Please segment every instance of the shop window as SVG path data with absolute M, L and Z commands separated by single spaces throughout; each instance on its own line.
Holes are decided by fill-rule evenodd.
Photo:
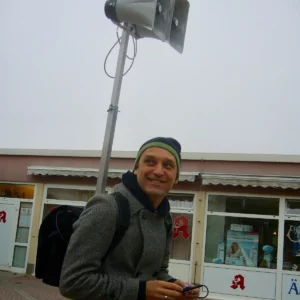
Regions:
M 221 196 L 215 195 L 209 196 L 208 205 L 208 209 L 205 251 L 205 262 L 210 263 L 232 265 L 250 267 L 275 269 L 277 266 L 277 253 L 278 219 L 268 218 L 258 218 L 258 215 L 279 215 L 279 199 Z M 250 218 L 251 214 L 257 215 Z
M 27 185 L 7 184 L 1 183 L 0 186 L 0 197 L 13 198 L 32 199 L 34 198 L 34 186 Z
M 205 262 L 222 264 L 243 266 L 276 269 L 277 245 L 278 220 L 256 219 L 237 217 L 230 217 L 209 215 L 207 219 L 206 241 L 205 254 Z
M 95 192 L 95 190 L 83 190 L 77 189 L 57 188 L 48 188 L 47 191 L 47 197 L 45 198 L 52 200 L 61 200 L 78 201 L 82 201 L 87 202 L 90 198 L 94 196 Z
M 182 194 L 170 194 L 166 197 L 168 197 L 171 209 L 193 209 L 193 199 L 194 195 Z
M 51 211 L 52 210 L 57 207 L 59 206 L 55 204 L 45 204 L 44 207 L 42 219 L 43 220 Z
M 185 260 L 189 261 L 191 257 L 191 241 L 192 237 L 193 219 L 193 214 L 176 213 L 172 213 L 173 223 L 174 224 L 173 231 L 173 236 L 171 244 L 171 253 L 170 258 L 172 259 Z
M 27 247 L 23 246 L 15 246 L 14 251 L 13 262 L 12 266 L 14 267 L 21 268 L 25 268 L 26 257 L 27 251 Z
M 54 209 L 60 206 L 56 204 L 45 204 L 44 207 L 42 219 L 43 221 L 45 217 Z
M 293 215 L 300 216 L 300 199 L 287 199 L 286 202 L 285 214 L 288 215 Z
M 290 221 L 286 220 L 285 222 L 284 231 L 284 249 L 283 266 L 283 270 L 300 271 L 300 220 L 298 221 Z
M 242 214 L 272 215 L 279 216 L 279 199 L 270 198 L 250 197 L 232 196 L 210 195 L 208 203 L 208 211 L 211 212 L 237 213 Z
M 286 199 L 285 204 L 285 213 L 284 234 L 284 238 L 283 261 L 283 270 L 295 271 L 300 272 L 300 217 L 300 199 Z M 294 216 L 292 221 L 290 220 L 291 216 Z
M 14 240 L 18 243 L 28 243 L 29 233 L 31 223 L 32 211 L 32 203 L 22 202 L 21 201 L 20 207 L 18 221 L 17 231 L 16 236 L 16 240 Z

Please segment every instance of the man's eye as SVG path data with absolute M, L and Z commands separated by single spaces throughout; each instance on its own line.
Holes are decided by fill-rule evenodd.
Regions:
M 169 163 L 165 163 L 164 166 L 164 167 L 168 169 L 172 169 L 173 167 L 173 165 Z
M 146 159 L 145 162 L 147 165 L 153 165 L 154 163 L 155 162 L 151 159 Z

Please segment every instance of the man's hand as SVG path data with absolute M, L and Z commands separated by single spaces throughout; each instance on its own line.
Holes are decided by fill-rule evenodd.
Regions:
M 194 289 L 186 293 L 182 294 L 180 298 L 178 299 L 181 299 L 194 298 L 198 296 L 200 291 L 200 289 L 198 288 L 196 289 Z M 192 285 L 187 283 L 179 280 L 175 281 L 174 283 L 183 288 L 189 286 L 194 286 Z
M 147 281 L 146 284 L 146 299 L 148 300 L 163 299 L 173 300 L 178 299 L 182 299 L 179 297 L 182 297 L 182 292 L 183 288 L 179 285 L 175 283 L 166 282 L 164 281 L 154 280 L 152 281 Z

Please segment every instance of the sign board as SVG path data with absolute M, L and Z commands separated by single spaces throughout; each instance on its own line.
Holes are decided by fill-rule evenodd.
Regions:
M 298 276 L 283 274 L 282 279 L 282 299 L 289 300 L 299 300 L 300 298 L 300 275 Z
M 276 273 L 256 272 L 258 271 L 245 270 L 237 268 L 231 269 L 216 267 L 204 266 L 204 275 L 203 282 L 208 288 L 211 294 L 214 293 L 227 295 L 240 296 L 262 299 L 276 299 Z
M 17 209 L 16 204 L 0 203 L 0 267 L 3 266 L 7 267 L 11 265 L 12 259 L 13 247 L 13 243 L 16 231 L 17 219 Z

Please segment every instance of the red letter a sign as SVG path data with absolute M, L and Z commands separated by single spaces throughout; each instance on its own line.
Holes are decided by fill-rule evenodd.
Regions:
M 183 238 L 186 239 L 190 238 L 189 229 L 188 219 L 187 218 L 183 216 L 179 216 L 174 219 L 174 227 L 173 238 L 176 239 L 179 237 L 180 233 Z
M 5 211 L 1 211 L 0 214 L 0 222 L 6 223 L 6 212 Z

